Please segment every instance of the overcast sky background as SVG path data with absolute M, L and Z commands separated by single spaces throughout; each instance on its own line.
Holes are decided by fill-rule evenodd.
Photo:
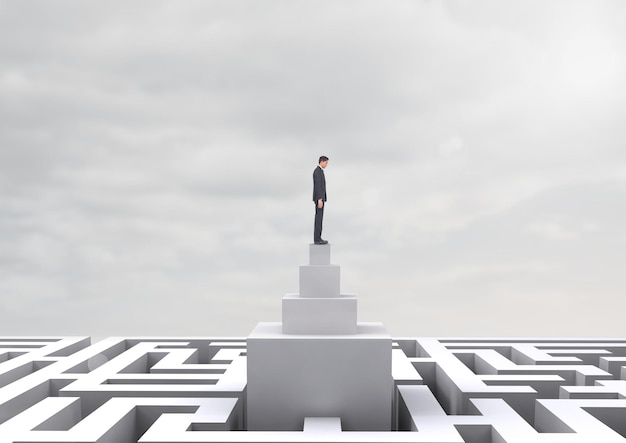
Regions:
M 246 336 L 258 321 L 280 321 L 282 295 L 298 289 L 298 265 L 306 263 L 313 230 L 312 173 L 320 154 L 331 158 L 326 172 L 328 193 L 323 236 L 332 243 L 333 262 L 342 266 L 342 291 L 358 295 L 360 321 L 383 321 L 393 336 L 626 336 L 626 2 L 621 0 L 427 1 L 105 1 L 0 1 L 0 335 L 165 335 Z

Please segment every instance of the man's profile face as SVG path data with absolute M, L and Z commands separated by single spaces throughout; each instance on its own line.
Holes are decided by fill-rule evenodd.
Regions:
M 326 160 L 319 163 L 319 164 L 322 169 L 325 169 L 328 163 L 328 160 Z

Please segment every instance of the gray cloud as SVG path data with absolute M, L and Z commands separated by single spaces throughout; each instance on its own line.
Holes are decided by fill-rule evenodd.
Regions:
M 626 7 L 620 1 L 438 2 L 383 2 L 237 1 L 169 2 L 0 2 L 0 334 L 140 334 L 246 335 L 257 321 L 280 320 L 280 295 L 297 290 L 297 265 L 305 262 L 312 221 L 310 197 L 311 172 L 320 153 L 329 155 L 329 199 L 324 231 L 334 245 L 334 261 L 342 265 L 343 290 L 359 294 L 361 319 L 384 321 L 394 335 L 618 334 L 624 287 L 621 269 L 626 214 L 620 209 L 626 188 L 624 149 Z

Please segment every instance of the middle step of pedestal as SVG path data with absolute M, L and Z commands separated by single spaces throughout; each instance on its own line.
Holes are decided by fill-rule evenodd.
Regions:
M 288 294 L 283 297 L 282 306 L 283 334 L 357 334 L 357 300 L 355 295 L 342 295 L 338 297 L 326 298 L 304 298 L 296 294 Z
M 340 297 L 340 267 L 337 265 L 301 265 L 299 275 L 299 293 L 301 297 L 317 297 L 321 298 Z

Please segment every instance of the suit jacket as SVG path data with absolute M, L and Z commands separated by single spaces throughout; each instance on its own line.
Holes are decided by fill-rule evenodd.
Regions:
M 322 168 L 319 166 L 314 169 L 313 175 L 313 201 L 316 202 L 321 198 L 325 202 L 327 198 L 326 191 L 326 185 L 324 172 Z

